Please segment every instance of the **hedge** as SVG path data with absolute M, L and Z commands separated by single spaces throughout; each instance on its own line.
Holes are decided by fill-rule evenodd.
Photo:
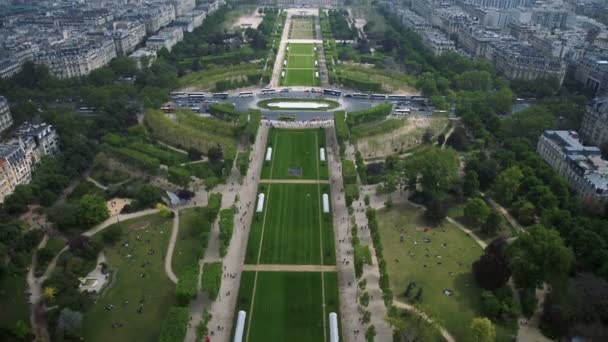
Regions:
M 191 110 L 176 110 L 176 116 L 177 122 L 183 125 L 189 126 L 211 132 L 216 135 L 229 136 L 237 137 L 242 129 L 242 128 L 234 124 L 234 123 L 222 120 L 212 117 L 202 117 L 193 113 Z
M 167 316 L 163 322 L 161 328 L 161 332 L 158 341 L 161 342 L 166 342 L 183 341 L 185 337 L 187 332 L 187 328 L 189 321 L 189 312 L 187 307 L 171 307 Z
M 348 113 L 347 122 L 350 128 L 363 123 L 370 122 L 383 119 L 387 116 L 392 112 L 392 103 L 383 103 L 368 109 Z
M 233 233 L 234 225 L 234 220 L 235 212 L 234 208 L 228 208 L 220 211 L 219 230 L 220 228 L 220 256 L 223 257 L 226 255 L 229 244 Z
M 241 116 L 246 114 L 237 111 L 234 105 L 228 104 L 213 103 L 208 106 L 210 114 L 217 118 L 224 120 L 231 121 L 238 121 Z
M 190 301 L 196 297 L 198 284 L 198 279 L 199 269 L 198 265 L 193 265 L 189 267 L 179 275 L 178 280 L 175 291 L 177 300 L 179 304 L 183 306 L 187 306 Z
M 357 175 L 355 165 L 353 161 L 344 159 L 342 161 L 342 172 L 343 180 L 344 184 L 356 184 L 357 182 Z
M 342 74 L 336 76 L 337 82 L 348 88 L 355 89 L 360 91 L 369 92 L 378 92 L 382 91 L 382 84 L 378 82 L 374 82 L 360 79 L 352 77 L 347 75 Z
M 346 122 L 346 115 L 345 111 L 336 111 L 334 115 L 334 119 L 336 132 L 336 137 L 340 146 L 340 155 L 344 155 L 343 154 L 345 150 L 345 145 L 344 147 L 345 142 L 349 140 L 349 135 L 350 135 L 348 126 Z
M 383 298 L 386 306 L 389 307 L 392 305 L 393 296 L 392 291 L 390 288 L 390 283 L 383 254 L 383 250 L 380 237 L 379 228 L 376 215 L 376 210 L 372 208 L 368 207 L 366 211 L 366 215 L 368 219 L 368 225 L 374 246 L 378 262 L 379 272 L 380 274 L 379 285 L 383 293 Z
M 359 197 L 359 189 L 357 184 L 346 184 L 345 187 L 345 198 L 347 206 L 351 206 L 353 201 L 357 200 Z
M 215 300 L 219 293 L 221 285 L 222 277 L 222 262 L 214 262 L 212 263 L 205 263 L 203 266 L 203 271 L 201 279 L 202 289 L 208 291 L 210 299 Z
M 207 206 L 209 215 L 209 222 L 213 223 L 216 219 L 221 207 L 222 198 L 222 194 L 220 193 L 213 193 L 209 195 L 208 202 Z
M 143 170 L 152 174 L 157 174 L 159 170 L 160 166 L 160 161 L 143 153 L 128 148 L 122 147 L 112 147 L 108 145 L 107 150 L 112 154 L 122 161 L 128 164 L 133 164 L 137 167 L 143 169 Z
M 256 138 L 259 126 L 262 118 L 262 114 L 261 110 L 250 109 L 248 118 L 249 118 L 248 122 L 246 123 L 244 131 L 244 135 L 249 139 L 250 143 L 254 143 Z

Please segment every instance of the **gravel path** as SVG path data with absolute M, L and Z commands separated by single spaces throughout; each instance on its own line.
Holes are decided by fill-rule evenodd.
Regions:
M 172 259 L 175 246 L 179 229 L 179 210 L 173 210 L 174 215 L 172 229 L 170 240 L 167 249 L 164 266 L 167 276 L 173 283 L 177 284 L 178 278 L 174 273 L 172 269 Z

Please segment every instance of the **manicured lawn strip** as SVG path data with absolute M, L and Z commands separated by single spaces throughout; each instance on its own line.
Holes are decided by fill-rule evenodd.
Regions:
M 220 234 L 220 256 L 223 257 L 226 255 L 232 236 L 234 228 L 235 210 L 232 206 L 231 208 L 222 209 L 220 212 L 219 226 Z
M 319 151 L 317 147 L 321 144 L 325 145 L 324 131 L 320 129 L 271 129 L 268 139 L 268 146 L 273 146 L 272 161 L 264 161 L 262 172 L 262 179 L 318 179 L 317 168 L 317 163 Z M 298 167 L 302 168 L 302 176 L 289 176 L 289 167 Z M 327 179 L 327 165 L 321 173 L 321 179 Z
M 336 313 L 338 317 L 338 328 L 339 332 L 340 340 L 342 340 L 342 333 L 340 306 L 340 301 L 338 287 L 338 282 L 337 273 L 333 272 L 326 272 L 322 274 L 324 278 L 325 300 L 325 316 L 327 333 L 328 339 L 330 335 L 329 314 L 332 312 Z
M 185 337 L 189 321 L 189 313 L 187 307 L 172 307 L 169 312 L 169 313 L 163 322 L 161 330 L 161 334 L 158 340 L 160 342 L 165 342 L 182 341 Z
M 308 69 L 290 69 L 286 70 L 286 75 L 283 81 L 283 85 L 288 86 L 313 86 L 318 84 L 320 82 L 315 77 L 314 68 Z
M 289 50 L 287 51 L 289 55 L 293 54 L 298 55 L 313 55 L 314 53 L 313 44 L 307 43 L 291 43 L 287 46 L 289 46 Z
M 477 316 L 482 316 L 480 290 L 471 272 L 471 265 L 482 254 L 482 250 L 475 241 L 453 225 L 445 222 L 425 233 L 423 228 L 431 228 L 424 220 L 423 212 L 406 205 L 400 205 L 388 210 L 380 210 L 377 214 L 381 239 L 392 290 L 399 300 L 411 302 L 419 288 L 423 288 L 422 302 L 413 303 L 439 322 L 458 340 L 464 341 L 473 339 L 469 326 L 472 319 Z M 508 340 L 507 335 L 514 332 L 505 327 L 497 326 L 498 340 Z M 412 280 L 418 285 L 411 291 L 409 298 L 404 296 L 404 291 Z M 450 297 L 443 294 L 444 289 L 453 291 L 454 295 Z M 430 243 L 423 242 L 424 237 L 431 239 Z M 406 241 L 399 242 L 402 235 Z M 408 256 L 411 251 L 413 257 Z M 399 231 L 404 228 L 404 232 Z
M 206 220 L 207 212 L 207 208 L 188 208 L 180 211 L 180 222 L 178 235 L 172 261 L 172 266 L 174 273 L 178 276 L 189 267 L 193 265 L 197 265 L 199 259 L 203 256 L 208 243 L 208 236 L 212 225 Z
M 222 280 L 222 262 L 215 262 L 211 263 L 205 263 L 203 266 L 203 271 L 202 275 L 201 282 L 202 289 L 208 291 L 209 296 L 212 300 L 216 299 L 220 289 Z
M 321 264 L 320 253 L 319 204 L 321 200 L 316 184 L 270 184 L 270 195 L 267 199 L 267 206 L 265 210 L 269 210 L 266 218 L 260 262 L 262 264 Z
M 289 69 L 296 68 L 314 68 L 314 55 L 298 55 L 290 54 L 288 58 L 287 68 Z
M 234 322 L 231 334 L 230 340 L 233 341 L 236 327 L 236 322 L 238 314 L 238 311 L 242 310 L 246 312 L 247 316 L 245 322 L 245 327 L 243 337 L 243 341 L 246 341 L 245 337 L 249 328 L 249 319 L 251 303 L 252 299 L 253 291 L 254 280 L 256 272 L 252 271 L 243 271 L 241 274 L 241 280 L 238 292 L 237 302 L 235 306 L 235 310 L 233 316 L 233 320 Z
M 250 230 L 249 235 L 245 260 L 244 264 L 257 264 L 258 258 L 258 253 L 260 246 L 264 212 L 259 213 L 255 212 L 253 218 L 253 220 L 250 226 Z
M 104 248 L 108 266 L 112 274 L 110 278 L 112 283 L 103 292 L 98 301 L 85 312 L 83 320 L 83 336 L 86 341 L 156 341 L 160 335 L 161 323 L 165 318 L 170 307 L 175 303 L 174 286 L 167 277 L 164 270 L 164 259 L 168 242 L 171 232 L 172 220 L 162 218 L 158 215 L 150 215 L 119 223 L 125 233 L 120 242 L 113 246 Z M 124 325 L 122 329 L 115 329 L 111 327 L 114 322 L 118 322 Z M 137 313 L 141 299 L 144 299 L 142 313 Z M 107 311 L 105 306 L 110 304 L 115 305 L 114 309 Z M 124 246 L 124 242 L 128 242 L 128 246 Z M 142 237 L 138 242 L 137 236 Z M 142 279 L 141 274 L 146 274 Z
M 327 179 L 329 178 L 329 174 L 327 162 L 328 154 L 327 156 L 327 151 L 326 136 L 325 129 L 320 129 L 316 132 L 318 132 L 317 143 L 317 158 L 319 158 L 319 179 Z M 321 147 L 324 147 L 326 151 L 326 161 L 324 162 L 320 161 L 320 155 L 319 157 Z
M 284 109 L 268 106 L 272 103 L 287 102 L 300 102 L 319 103 L 323 103 L 328 105 L 328 107 L 318 108 L 306 108 L 288 109 L 291 110 L 299 110 L 297 111 L 306 110 L 318 111 L 321 110 L 331 110 L 336 108 L 340 106 L 338 102 L 330 100 L 322 99 L 306 99 L 288 98 L 286 99 L 283 98 L 279 99 L 268 99 L 260 101 L 257 104 L 258 107 L 270 110 L 283 111 L 287 111 Z
M 256 291 L 256 296 L 253 309 L 251 313 L 251 323 L 248 342 L 282 341 L 299 342 L 314 342 L 323 341 L 323 320 L 321 286 L 321 273 L 293 272 L 258 272 Z
M 26 291 L 26 277 L 24 273 L 23 275 L 5 275 L 0 278 L 0 328 L 7 329 L 9 330 L 14 328 L 17 321 L 22 321 L 29 326 L 29 314 Z

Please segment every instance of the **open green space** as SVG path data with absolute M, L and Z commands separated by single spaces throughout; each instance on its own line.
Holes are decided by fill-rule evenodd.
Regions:
M 378 211 L 378 221 L 384 253 L 392 289 L 398 299 L 405 302 L 410 302 L 428 314 L 445 328 L 458 340 L 467 341 L 474 339 L 469 326 L 474 317 L 483 316 L 481 309 L 481 290 L 474 279 L 471 268 L 472 263 L 477 260 L 483 251 L 474 240 L 452 224 L 445 222 L 437 226 L 431 226 L 425 221 L 423 212 L 408 205 L 399 205 L 392 208 Z M 515 333 L 511 328 L 497 325 L 497 341 L 509 341 L 509 335 Z M 414 281 L 416 285 L 406 297 L 405 292 L 409 283 Z M 422 299 L 418 302 L 413 300 L 419 289 L 423 289 Z M 444 290 L 453 291 L 453 296 L 444 295 Z
M 312 110 L 316 111 L 323 110 L 331 110 L 339 107 L 340 105 L 338 102 L 330 100 L 324 99 L 313 99 L 283 98 L 278 98 L 274 99 L 268 99 L 260 101 L 257 104 L 258 107 L 269 110 L 285 111 L 288 110 L 295 110 L 299 111 L 304 110 Z M 286 102 L 295 103 L 317 103 L 327 105 L 326 107 L 318 108 L 291 108 L 287 109 L 278 107 L 271 105 L 278 103 L 288 103 Z
M 327 163 L 319 160 L 319 151 L 320 147 L 325 147 L 325 131 L 322 129 L 279 129 L 273 128 L 269 133 L 267 146 L 272 148 L 272 157 L 270 161 L 264 161 L 262 169 L 262 179 L 328 179 L 328 168 Z
M 290 39 L 314 39 L 314 27 L 313 23 L 314 21 L 314 17 L 303 17 L 299 18 L 292 18 L 289 36 Z
M 320 84 L 319 78 L 315 78 L 315 69 L 286 69 L 286 74 L 285 78 L 280 82 L 285 86 L 316 86 Z
M 246 263 L 251 264 L 257 264 L 260 253 L 259 264 L 318 264 L 331 265 L 335 264 L 335 251 L 332 219 L 331 214 L 321 214 L 321 193 L 329 193 L 329 188 L 327 184 L 269 184 L 260 188 L 266 195 L 266 201 L 264 210 L 269 212 L 256 213 L 250 232 Z
M 198 264 L 198 261 L 203 255 L 208 243 L 208 235 L 212 225 L 207 220 L 206 208 L 188 208 L 180 211 L 180 220 L 178 236 L 172 259 L 172 266 L 174 273 L 178 276 L 190 267 Z
M 170 307 L 175 303 L 174 285 L 167 277 L 164 270 L 164 260 L 173 220 L 163 218 L 155 214 L 117 223 L 122 227 L 123 235 L 117 244 L 104 249 L 107 260 L 108 269 L 111 273 L 110 279 L 111 283 L 103 290 L 98 299 L 84 314 L 83 325 L 83 335 L 85 341 L 156 341 L 160 335 L 161 325 Z M 121 328 L 112 329 L 112 323 L 124 324 Z M 114 305 L 113 309 L 105 309 L 109 305 Z M 141 305 L 141 312 L 138 312 Z
M 324 334 L 323 327 L 328 318 L 323 316 L 323 303 L 321 278 L 323 273 L 303 272 L 258 272 L 255 290 L 255 299 L 251 308 L 255 272 L 243 272 L 242 279 L 237 306 L 237 310 L 247 310 L 248 317 L 244 335 L 249 337 L 244 339 L 249 342 L 264 341 L 270 341 L 315 342 L 328 340 L 330 334 Z M 338 303 L 337 292 L 326 291 L 326 296 L 332 294 L 332 298 L 325 298 L 325 302 Z M 326 307 L 326 315 L 330 314 Z
M 290 53 L 287 62 L 287 67 L 288 69 L 297 68 L 314 68 L 314 59 L 315 61 L 314 55 L 296 55 L 292 53 Z
M 292 43 L 288 45 L 289 47 L 288 54 L 291 55 L 314 55 L 314 50 L 313 48 L 314 44 L 306 43 Z

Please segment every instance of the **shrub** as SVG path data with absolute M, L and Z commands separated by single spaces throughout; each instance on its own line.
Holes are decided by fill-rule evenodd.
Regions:
M 178 282 L 175 289 L 177 300 L 180 305 L 184 306 L 188 305 L 189 302 L 196 297 L 198 284 L 198 277 L 199 269 L 197 265 L 194 265 L 189 267 L 180 274 L 178 278 Z
M 202 289 L 208 291 L 210 299 L 215 300 L 219 293 L 221 285 L 222 277 L 222 262 L 215 262 L 213 263 L 205 263 L 203 267 L 203 271 L 201 281 L 202 285 Z
M 359 197 L 359 187 L 355 184 L 347 184 L 345 187 L 345 198 L 347 206 L 351 206 L 353 201 L 357 200 Z
M 223 257 L 226 255 L 229 244 L 233 233 L 235 212 L 234 208 L 228 208 L 220 211 L 219 229 L 220 229 L 220 256 Z
M 370 122 L 382 119 L 389 115 L 392 110 L 392 103 L 384 103 L 368 109 L 353 112 L 349 112 L 347 120 L 348 126 L 352 128 L 352 127 L 363 123 Z
M 357 175 L 355 165 L 353 161 L 344 159 L 342 161 L 342 172 L 343 180 L 344 184 L 356 184 L 357 182 Z
M 161 332 L 158 341 L 161 342 L 169 342 L 180 341 L 184 340 L 187 331 L 187 327 L 189 320 L 189 315 L 188 308 L 184 307 L 171 307 L 167 316 L 162 324 L 161 328 Z

